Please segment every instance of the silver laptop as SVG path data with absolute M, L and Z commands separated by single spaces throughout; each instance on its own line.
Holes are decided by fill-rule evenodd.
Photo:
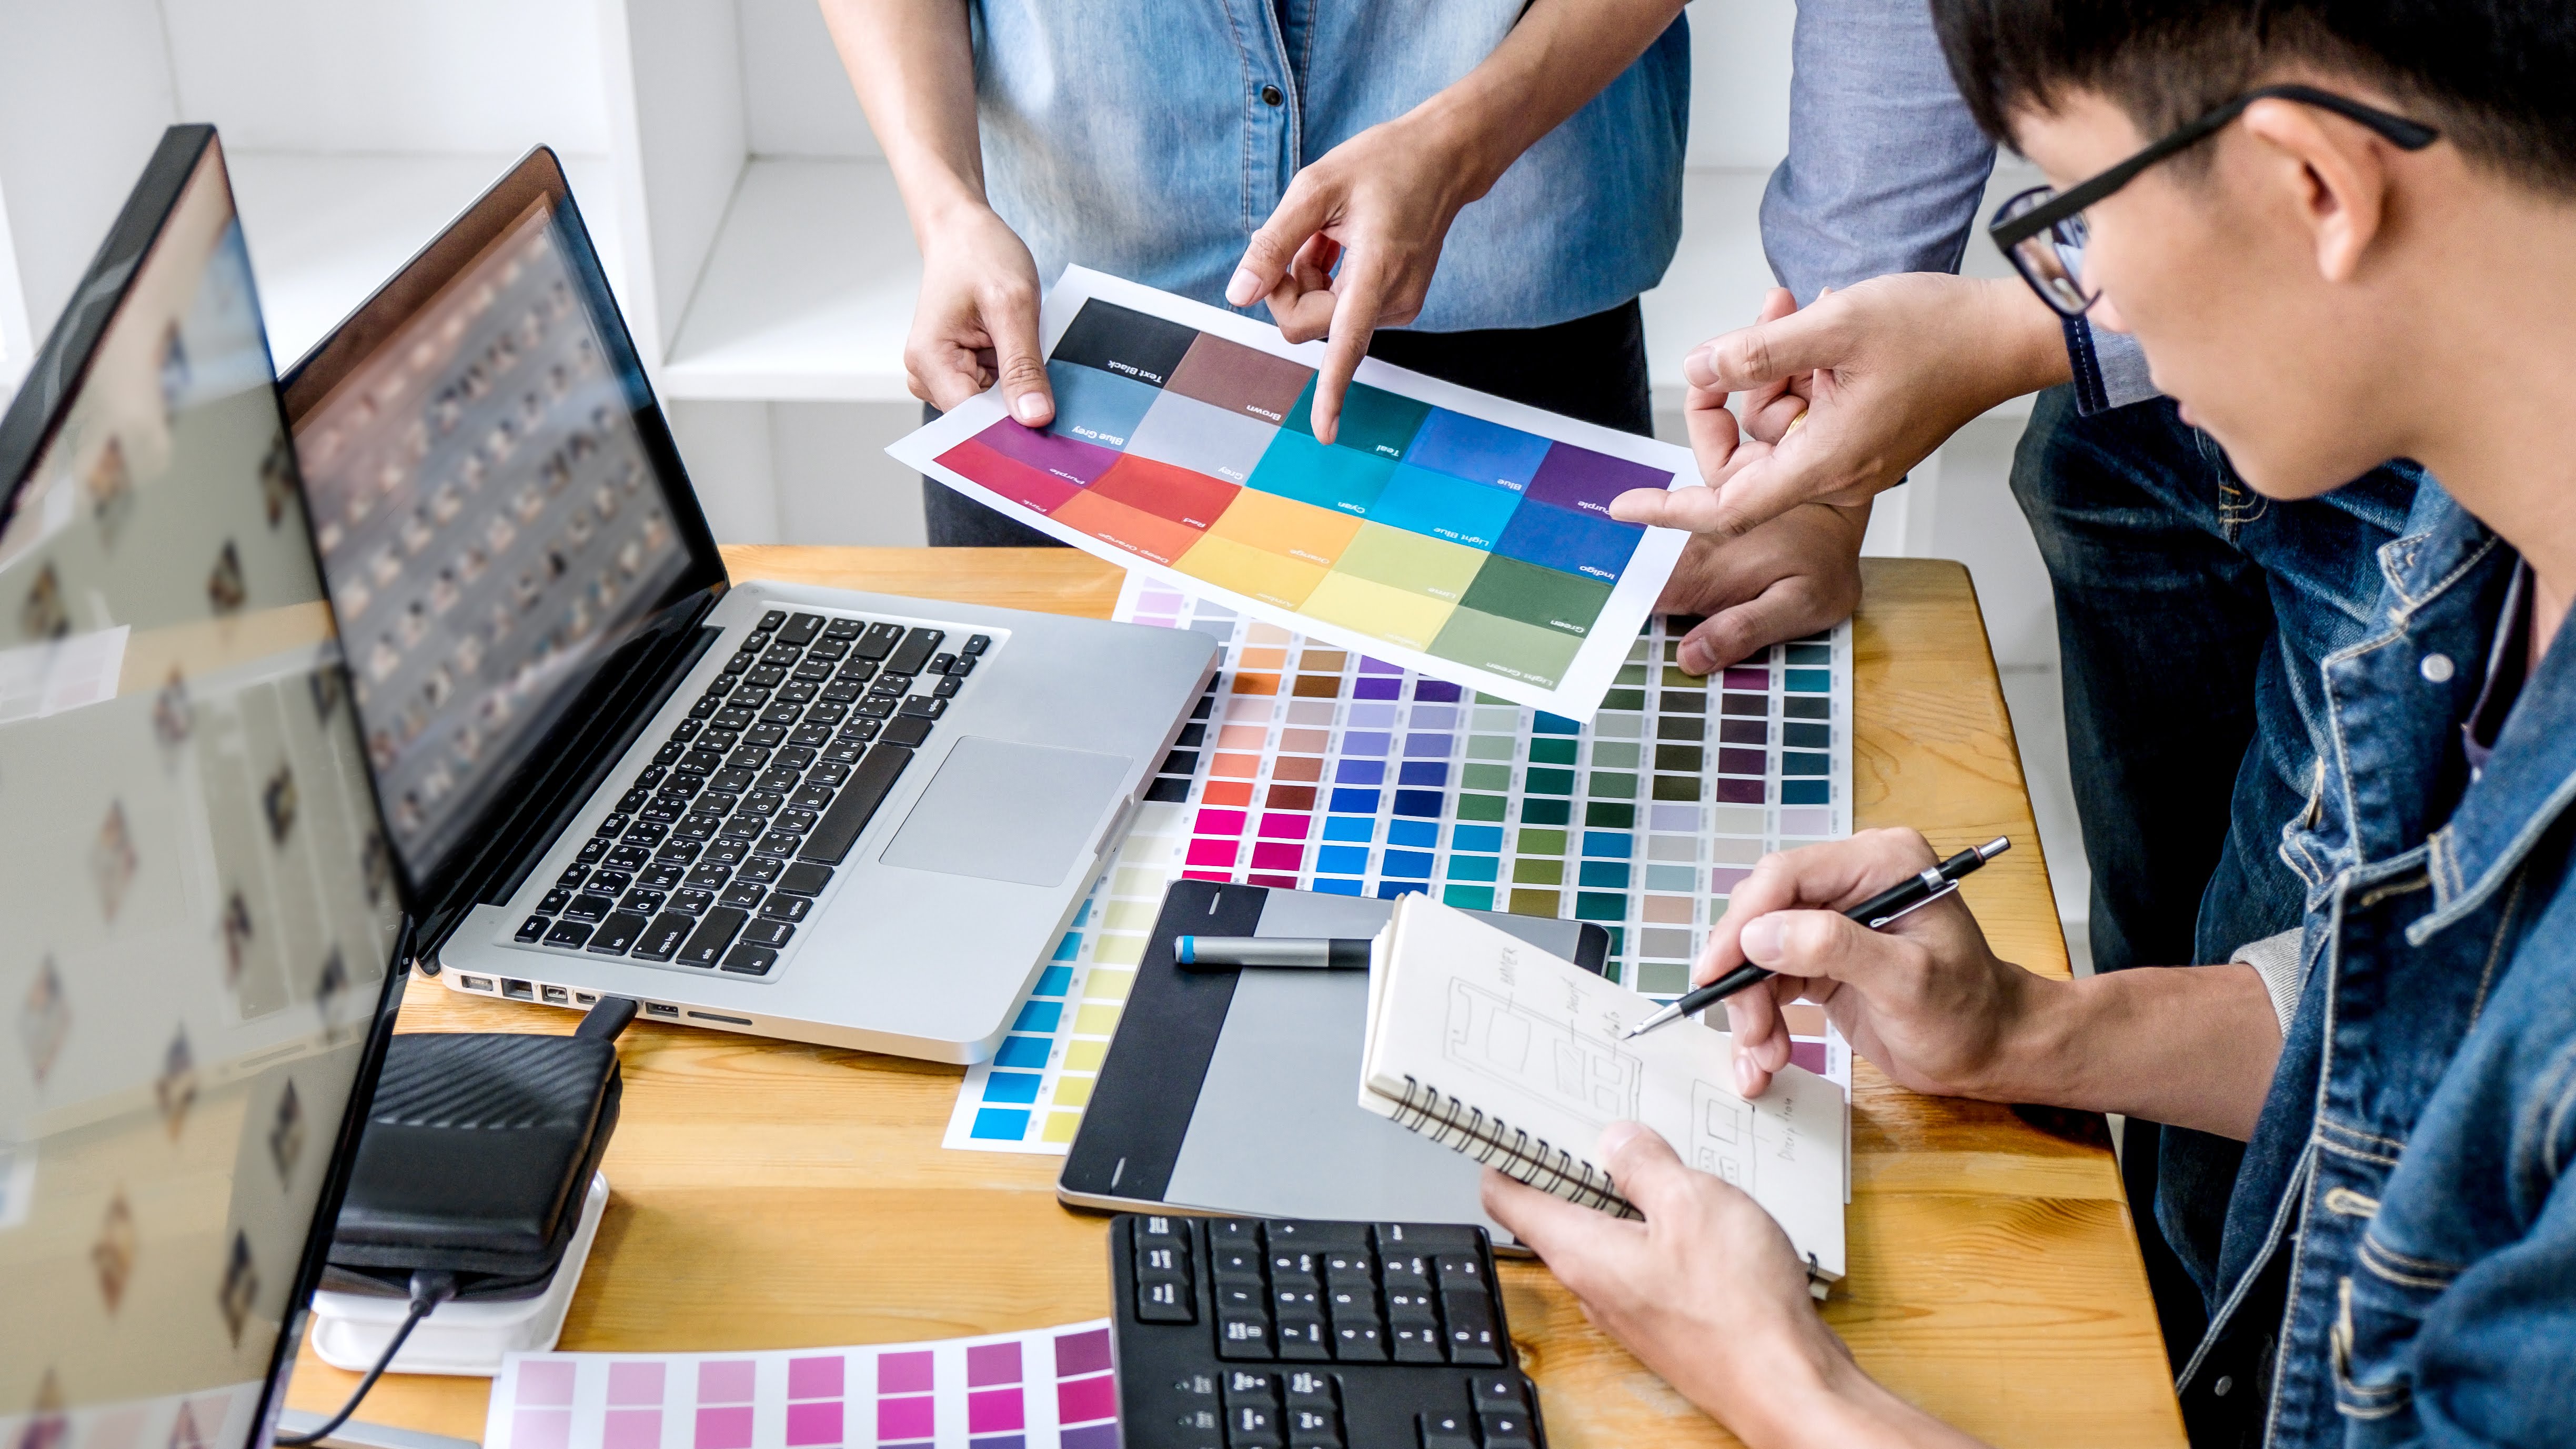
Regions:
M 652 1019 L 967 1063 L 987 1056 L 1214 673 L 1215 645 L 1199 634 L 751 580 L 730 585 L 552 153 L 534 151 L 292 371 L 286 391 L 298 458 L 395 858 L 423 912 L 421 965 L 454 990 L 577 1008 L 607 994 L 634 997 Z

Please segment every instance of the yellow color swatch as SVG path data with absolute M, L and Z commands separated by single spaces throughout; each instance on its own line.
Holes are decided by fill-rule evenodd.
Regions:
M 1149 937 L 1139 935 L 1104 935 L 1096 939 L 1093 950 L 1095 964 L 1132 966 L 1141 962 L 1142 950 Z
M 1084 997 L 1085 1001 L 1125 1001 L 1131 992 L 1136 973 L 1132 971 L 1095 969 L 1086 978 Z
M 1102 912 L 1099 929 L 1105 931 L 1128 932 L 1141 931 L 1150 932 L 1160 912 L 1160 902 L 1152 900 L 1131 899 L 1111 901 Z
M 1400 589 L 1337 572 L 1323 580 L 1306 601 L 1304 612 L 1316 618 L 1417 650 L 1427 651 L 1456 606 L 1420 593 Z
M 1104 1040 L 1075 1040 L 1067 1043 L 1063 1067 L 1065 1071 L 1097 1072 L 1105 1060 L 1108 1043 Z
M 1338 572 L 1452 603 L 1457 602 L 1475 579 L 1489 556 L 1483 551 L 1376 523 L 1365 523 L 1335 565 Z
M 1114 1032 L 1123 1009 L 1123 1003 L 1102 1002 L 1086 1004 L 1079 1009 L 1072 1031 L 1077 1035 L 1108 1036 Z
M 1052 1096 L 1052 1102 L 1059 1107 L 1081 1107 L 1087 1104 L 1096 1080 L 1094 1076 L 1070 1076 L 1058 1078 Z
M 1197 541 L 1173 565 L 1183 573 L 1257 600 L 1290 609 L 1300 608 L 1326 573 L 1325 567 L 1211 533 Z M 1271 688 L 1259 692 L 1276 693 L 1275 677 Z
M 1070 1143 L 1076 1138 L 1083 1114 L 1077 1110 L 1050 1112 L 1042 1134 L 1043 1140 L 1050 1143 Z

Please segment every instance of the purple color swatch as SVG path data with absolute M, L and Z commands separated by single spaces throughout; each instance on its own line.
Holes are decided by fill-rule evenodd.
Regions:
M 748 1360 L 703 1361 L 699 1366 L 698 1402 L 702 1404 L 748 1404 L 755 1399 L 756 1362 Z
M 1021 1381 L 1021 1351 L 1017 1341 L 972 1346 L 967 1351 L 967 1380 L 970 1387 L 978 1388 L 990 1385 L 1016 1384 Z
M 1750 868 L 1734 867 L 1716 867 L 1711 870 L 1711 891 L 1716 894 L 1730 894 L 1732 890 L 1751 874 Z
M 1526 488 L 1527 498 L 1607 518 L 1610 502 L 1622 493 L 1637 488 L 1665 489 L 1673 479 L 1671 473 L 1556 441 Z
M 1109 1422 L 1062 1430 L 1060 1438 L 1061 1449 L 1119 1449 L 1120 1441 L 1115 1422 Z
M 1365 700 L 1395 700 L 1401 695 L 1401 679 L 1382 677 L 1360 677 L 1353 682 L 1353 698 Z
M 663 1401 L 666 1364 L 658 1362 L 621 1362 L 610 1364 L 606 1401 L 611 1405 L 660 1405 Z
M 1440 705 L 1425 705 L 1417 703 L 1409 720 L 1411 726 L 1418 729 L 1443 730 L 1456 728 L 1458 711 L 1455 707 Z
M 1758 779 L 1722 778 L 1717 781 L 1716 800 L 1723 804 L 1762 804 L 1765 800 L 1765 782 Z
M 930 1350 L 884 1354 L 879 1357 L 877 1389 L 880 1394 L 927 1392 L 933 1389 L 934 1355 Z
M 1765 773 L 1767 752 L 1761 749 L 1743 748 L 1721 748 L 1719 752 L 1719 769 L 1721 773 L 1735 775 L 1761 775 Z
M 576 1366 L 571 1360 L 525 1362 L 521 1365 L 516 1401 L 519 1406 L 570 1406 L 573 1401 Z
M 1454 736 L 1443 733 L 1414 733 L 1407 736 L 1405 754 L 1409 757 L 1427 757 L 1446 758 L 1454 749 Z
M 916 1397 L 881 1398 L 877 1405 L 877 1436 L 880 1441 L 928 1440 L 933 1436 L 935 1397 L 926 1394 Z
M 1729 689 L 1767 691 L 1770 683 L 1770 672 L 1767 666 L 1743 667 L 1728 667 L 1723 673 L 1723 687 Z
M 1390 702 L 1356 702 L 1348 706 L 1345 728 L 1388 728 L 1394 723 L 1397 706 Z M 1359 682 L 1364 685 L 1373 682 L 1364 680 Z
M 1358 672 L 1362 674 L 1385 675 L 1402 674 L 1402 666 L 1364 655 L 1360 662 Z
M 1376 785 L 1383 783 L 1385 770 L 1383 761 L 1376 759 L 1355 759 L 1346 757 L 1337 763 L 1336 784 Z
M 844 1437 L 843 1403 L 836 1399 L 814 1401 L 787 1405 L 785 1443 L 793 1449 L 801 1449 L 805 1446 L 839 1445 Z
M 986 429 L 976 439 L 994 451 L 1041 471 L 1082 484 L 1090 483 L 1122 456 L 1120 452 L 1054 433 L 1031 430 L 1007 418 L 1002 424 Z
M 793 1400 L 843 1397 L 844 1390 L 844 1360 L 838 1355 L 791 1359 L 788 1366 L 788 1397 Z
M 1695 832 L 1700 827 L 1700 808 L 1694 804 L 1658 803 L 1652 806 L 1650 814 L 1650 829 L 1661 832 Z
M 1424 678 L 1417 680 L 1414 689 L 1414 698 L 1419 702 L 1456 704 L 1462 699 L 1461 687 L 1454 682 Z
M 1021 1390 L 1015 1385 L 1009 1387 L 971 1391 L 968 1400 L 968 1429 L 970 1434 L 997 1433 L 1023 1429 L 1025 1425 L 1025 1407 Z M 1017 1374 L 1015 1363 L 1010 1371 Z
M 1059 1379 L 1108 1370 L 1112 1365 L 1110 1335 L 1106 1328 L 1062 1336 L 1055 1341 L 1056 1372 Z
M 1390 746 L 1390 735 L 1384 732 L 1354 731 L 1345 734 L 1342 743 L 1342 750 L 1345 756 L 1382 757 L 1387 754 Z

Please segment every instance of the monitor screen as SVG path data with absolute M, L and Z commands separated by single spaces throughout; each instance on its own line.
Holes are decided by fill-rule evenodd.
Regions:
M 415 881 L 427 881 L 469 835 L 606 653 L 658 608 L 690 562 L 636 414 L 653 406 L 579 225 L 540 192 L 462 259 L 444 239 L 405 273 L 454 268 L 431 292 L 412 302 L 391 287 L 350 324 L 369 340 L 353 351 L 338 336 L 324 344 L 334 382 L 294 410 L 294 429 L 327 576 L 348 644 L 356 701 L 394 844 Z
M 42 1449 L 172 1445 L 236 1449 L 251 1442 L 287 1326 L 387 978 L 401 911 L 306 521 L 240 227 L 210 128 L 173 128 L 0 429 L 0 874 L 0 1396 L 0 1442 Z

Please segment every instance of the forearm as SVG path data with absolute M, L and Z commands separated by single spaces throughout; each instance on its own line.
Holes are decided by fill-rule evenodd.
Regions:
M 1867 1374 L 1808 1304 L 1795 1306 L 1796 1325 L 1785 1333 L 1743 1335 L 1723 1353 L 1705 1353 L 1703 1359 L 1726 1363 L 1722 1384 L 1711 1384 L 1701 1404 L 1753 1449 L 1971 1449 L 1978 1441 L 1898 1397 Z
M 1681 12 L 1680 0 L 1533 0 L 1502 43 L 1470 73 L 1421 104 L 1411 115 L 1448 135 L 1474 175 L 1472 195 L 1481 196 L 1523 152 L 1589 102 L 1647 49 Z
M 2279 1024 L 2266 987 L 2252 966 L 2231 964 L 2175 968 L 2135 968 L 2068 982 L 2037 982 L 2024 1026 L 1999 1055 L 1999 1071 L 1975 1093 L 1981 1097 L 2126 1114 L 2242 1140 L 2251 1136 L 2282 1048 Z
M 940 218 L 959 208 L 986 207 L 977 121 L 971 31 L 965 0 L 819 0 L 827 27 L 895 178 L 917 234 L 925 243 Z

